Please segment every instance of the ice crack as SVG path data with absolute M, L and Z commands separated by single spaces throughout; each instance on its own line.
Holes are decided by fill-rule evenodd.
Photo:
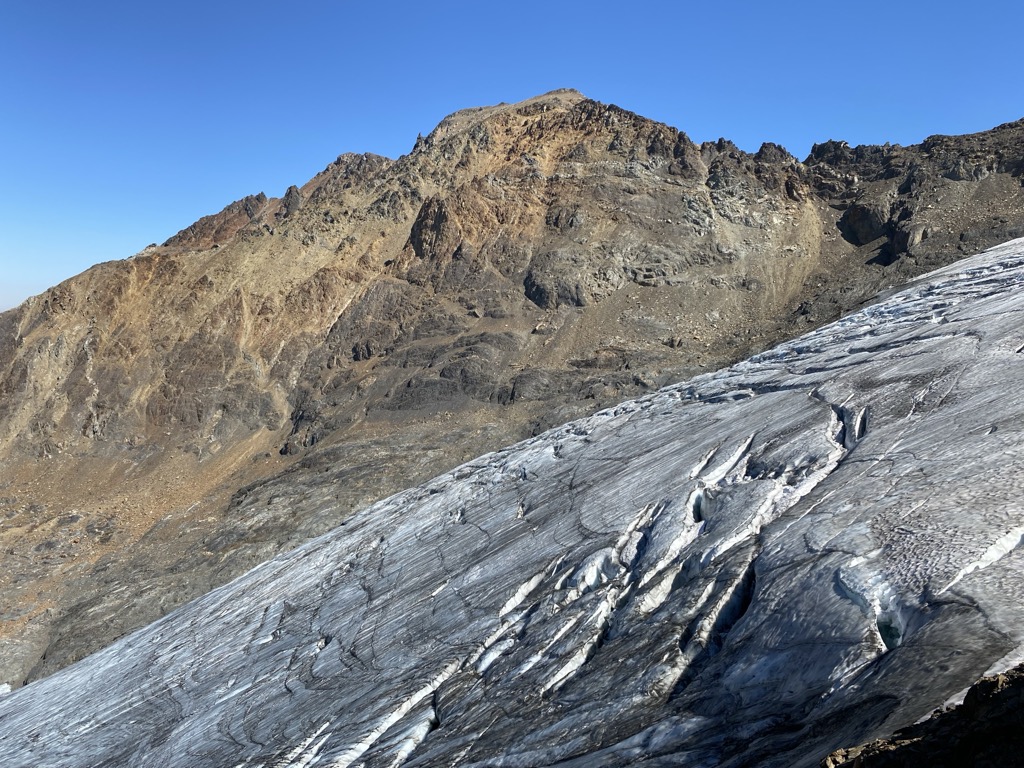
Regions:
M 392 727 L 401 720 L 414 708 L 428 697 L 433 696 L 439 687 L 457 673 L 463 666 L 462 660 L 456 660 L 449 663 L 427 683 L 380 720 L 360 741 L 353 745 L 329 764 L 327 768 L 347 768 L 352 765 L 364 754 Z M 425 737 L 429 730 L 422 735 Z
M 983 553 L 979 559 L 970 563 L 958 571 L 957 575 L 937 594 L 943 594 L 958 583 L 966 576 L 975 571 L 987 568 L 1000 560 L 1012 551 L 1024 543 L 1024 526 L 1019 526 L 1012 529 L 998 539 Z

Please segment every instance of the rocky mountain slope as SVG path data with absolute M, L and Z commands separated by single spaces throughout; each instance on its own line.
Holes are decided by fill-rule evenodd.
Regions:
M 857 748 L 836 750 L 822 761 L 822 768 L 902 768 L 906 766 L 928 766 L 932 768 L 960 768 L 967 765 L 976 768 L 998 768 L 1020 764 L 1024 751 L 1024 666 L 1018 666 L 1003 674 L 984 677 L 971 687 L 960 705 L 936 710 L 931 717 L 903 729 L 893 736 Z
M 916 147 L 849 147 L 833 140 L 817 146 L 803 163 L 771 144 L 751 156 L 726 141 L 697 145 L 675 129 L 565 90 L 524 102 L 455 113 L 399 160 L 345 154 L 302 187 L 291 187 L 282 198 L 249 197 L 129 259 L 102 264 L 0 316 L 0 677 L 13 686 L 40 678 L 276 554 L 333 528 L 358 509 L 490 450 L 701 371 L 718 368 L 836 317 L 908 278 L 1024 232 L 1022 122 L 967 137 L 934 137 Z
M 5 766 L 212 766 L 390 766 L 644 766 L 811 767 L 837 748 L 910 724 L 987 672 L 1005 669 L 1024 651 L 1024 524 L 1019 503 L 1024 485 L 1024 400 L 1017 386 L 1024 361 L 1024 239 L 933 274 L 882 302 L 721 372 L 699 376 L 484 456 L 352 515 L 332 532 L 286 553 L 67 669 L 0 698 Z M 296 515 L 337 505 L 326 482 L 294 505 Z

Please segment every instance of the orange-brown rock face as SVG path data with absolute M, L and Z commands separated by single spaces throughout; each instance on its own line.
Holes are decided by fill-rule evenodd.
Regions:
M 1020 123 L 972 137 L 931 139 L 919 147 L 850 148 L 835 141 L 818 146 L 804 164 L 772 144 L 751 156 L 724 140 L 697 146 L 679 131 L 567 90 L 521 103 L 456 112 L 399 160 L 348 154 L 278 200 L 251 195 L 129 259 L 99 265 L 0 316 L 0 681 L 17 685 L 50 672 L 240 573 L 268 556 L 337 525 L 351 510 L 508 442 L 700 370 L 728 363 L 837 316 L 888 286 L 1022 231 Z M 318 516 L 294 516 L 289 499 L 324 497 Z

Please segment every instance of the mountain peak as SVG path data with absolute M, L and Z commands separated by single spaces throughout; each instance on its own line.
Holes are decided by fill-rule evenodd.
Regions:
M 454 112 L 443 119 L 431 133 L 428 139 L 435 141 L 441 141 L 468 130 L 494 116 L 526 110 L 539 110 L 557 109 L 566 110 L 587 98 L 575 89 L 558 89 L 515 103 L 502 102 L 496 105 L 467 108 Z
M 565 89 L 518 102 L 456 112 L 403 158 L 343 154 L 312 179 L 277 198 L 247 197 L 131 260 L 104 263 L 0 317 L 0 516 L 5 522 L 0 572 L 0 614 L 25 617 L 0 626 L 0 684 L 36 680 L 278 553 L 345 521 L 352 512 L 476 456 L 659 387 L 739 360 L 871 301 L 878 291 L 1022 233 L 1021 144 L 982 136 L 919 147 L 854 150 L 834 142 L 806 165 L 771 144 L 752 156 L 726 140 L 697 147 L 674 128 Z

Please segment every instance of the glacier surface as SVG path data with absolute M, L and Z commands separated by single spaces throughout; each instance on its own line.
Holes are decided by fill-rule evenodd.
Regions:
M 1014 241 L 933 274 L 854 315 L 724 371 L 702 376 L 486 456 L 365 510 L 331 533 L 270 562 L 58 674 L 0 697 L 3 766 L 325 767 L 472 766 L 813 766 L 829 751 L 908 725 L 986 673 L 1009 665 L 1024 649 L 1024 504 L 1024 397 L 1024 241 Z

